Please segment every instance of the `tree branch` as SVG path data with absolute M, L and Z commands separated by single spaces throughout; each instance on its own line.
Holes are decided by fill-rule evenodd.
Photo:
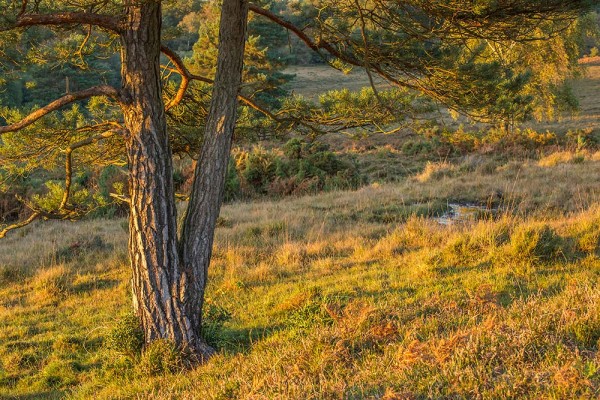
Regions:
M 10 225 L 6 227 L 0 231 L 0 239 L 4 238 L 9 231 L 13 230 L 29 225 L 41 216 L 41 214 L 37 212 L 34 212 L 29 218 L 23 221 Z
M 422 89 L 422 88 L 404 81 L 400 81 L 389 74 L 376 65 L 368 65 L 364 62 L 350 55 L 341 52 L 329 43 L 321 40 L 316 42 L 300 29 L 292 23 L 281 18 L 273 13 L 254 4 L 249 4 L 249 10 L 255 13 L 263 16 L 275 23 L 291 31 L 311 49 L 319 53 L 324 50 L 331 55 L 351 65 L 364 68 L 372 68 L 378 75 L 397 86 L 412 89 Z
M 30 125 L 48 114 L 76 101 L 81 100 L 95 96 L 106 96 L 114 99 L 119 100 L 119 91 L 113 87 L 108 85 L 99 85 L 80 91 L 71 93 L 64 96 L 33 112 L 28 115 L 20 121 L 6 126 L 0 126 L 0 136 L 3 134 L 20 130 Z
M 65 150 L 66 159 L 65 162 L 65 187 L 62 200 L 59 207 L 59 211 L 66 210 L 70 196 L 71 191 L 73 167 L 72 168 L 73 159 L 72 155 L 74 150 L 93 144 L 101 140 L 109 138 L 115 135 L 121 131 L 120 129 L 113 129 L 82 140 L 71 145 Z
M 369 44 L 367 32 L 366 27 L 366 23 L 363 9 L 358 0 L 354 0 L 359 14 L 361 24 L 360 29 L 363 42 L 364 46 L 364 68 L 375 97 L 379 103 L 389 111 L 391 115 L 394 115 L 394 111 L 389 104 L 383 101 L 375 84 L 371 71 L 371 67 L 369 59 L 370 55 L 369 50 Z
M 110 15 L 81 12 L 60 12 L 49 14 L 29 14 L 23 13 L 19 15 L 15 23 L 10 29 L 21 27 L 25 27 L 41 25 L 56 25 L 85 24 L 97 26 L 118 34 L 122 32 L 123 29 L 120 18 Z
M 183 99 L 189 84 L 190 80 L 196 80 L 211 84 L 214 84 L 213 80 L 197 75 L 192 74 L 186 66 L 180 56 L 174 51 L 165 45 L 161 45 L 161 51 L 173 64 L 176 70 L 180 75 L 182 80 L 175 96 L 166 104 L 165 109 L 166 111 L 180 103 Z
M 77 216 L 77 211 L 75 211 L 68 206 L 68 202 L 71 194 L 73 166 L 73 158 L 72 160 L 73 151 L 86 146 L 91 145 L 97 142 L 114 136 L 123 130 L 119 128 L 104 132 L 82 140 L 71 145 L 65 150 L 66 157 L 65 164 L 65 187 L 61 201 L 57 210 L 48 212 L 35 207 L 27 202 L 23 199 L 18 198 L 34 212 L 26 220 L 7 226 L 0 231 L 0 239 L 4 238 L 9 231 L 21 228 L 30 224 L 39 218 L 64 220 L 65 219 L 73 218 Z
M 176 71 L 182 76 L 182 81 L 176 94 L 169 102 L 164 109 L 168 110 L 177 105 L 182 101 L 191 80 L 196 80 L 210 84 L 214 84 L 214 81 L 208 78 L 198 75 L 192 74 L 186 66 L 180 56 L 171 49 L 164 45 L 161 45 L 161 51 L 173 64 Z M 258 104 L 251 99 L 241 94 L 238 94 L 238 99 L 250 107 L 277 122 L 282 123 L 289 121 L 295 122 L 318 134 L 324 134 L 325 132 L 310 124 L 295 118 L 293 119 L 288 118 L 284 119 L 280 118 L 268 110 Z

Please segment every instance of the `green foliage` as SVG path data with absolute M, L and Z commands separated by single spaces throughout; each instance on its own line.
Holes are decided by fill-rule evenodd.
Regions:
M 217 348 L 221 348 L 226 344 L 227 340 L 224 334 L 224 324 L 231 320 L 232 316 L 230 311 L 210 299 L 206 299 L 203 307 L 202 330 L 202 335 L 208 344 Z
M 278 109 L 281 105 L 281 99 L 285 99 L 287 92 L 283 87 L 293 76 L 283 73 L 284 61 L 271 52 L 269 43 L 259 35 L 266 25 L 250 23 L 248 39 L 245 46 L 245 53 L 242 94 L 266 109 Z M 205 2 L 196 14 L 198 25 L 198 39 L 193 48 L 193 54 L 188 60 L 189 68 L 195 73 L 208 78 L 214 77 L 216 66 L 216 58 L 218 47 L 218 39 L 220 5 L 214 2 Z M 172 128 L 181 135 L 188 137 L 187 145 L 197 142 L 198 133 L 204 124 L 205 112 L 209 105 L 211 86 L 203 83 L 194 82 L 190 91 L 196 103 L 203 104 L 199 114 L 189 113 L 187 109 L 181 108 L 171 112 L 173 124 Z M 261 112 L 251 107 L 242 105 L 238 114 L 237 133 L 236 140 L 263 138 L 272 136 L 276 130 L 272 128 L 273 123 Z M 175 87 L 169 87 L 168 91 L 170 95 L 175 91 Z
M 0 82 L 0 104 L 5 106 L 29 108 L 33 106 L 42 106 L 66 93 L 84 89 L 103 83 L 118 84 L 118 63 L 113 56 L 116 49 L 108 36 L 100 31 L 94 31 L 86 41 L 87 30 L 82 27 L 70 32 L 39 27 L 16 33 L 6 33 L 0 36 L 0 41 L 5 44 L 6 52 L 5 57 L 12 60 L 11 64 L 1 62 L 0 67 L 6 79 Z M 80 49 L 81 43 L 88 44 Z
M 520 227 L 511 234 L 510 245 L 510 253 L 515 259 L 529 262 L 538 263 L 552 260 L 563 253 L 563 240 L 552 228 L 546 225 L 541 225 L 537 226 L 530 226 Z
M 594 133 L 590 131 L 575 131 L 564 135 L 549 131 L 541 132 L 531 128 L 507 130 L 503 127 L 495 127 L 488 129 L 467 129 L 462 125 L 455 129 L 435 127 L 434 128 L 426 127 L 419 131 L 424 138 L 417 141 L 406 141 L 401 150 L 407 155 L 426 154 L 431 153 L 451 156 L 464 155 L 475 152 L 494 152 L 505 155 L 515 153 L 519 154 L 528 153 L 534 156 L 542 149 L 560 145 L 572 148 L 573 141 L 577 141 L 577 135 L 588 137 L 586 140 L 592 145 L 595 139 Z
M 182 354 L 172 341 L 164 339 L 158 339 L 146 346 L 137 365 L 137 369 L 145 376 L 152 376 L 176 372 L 182 368 L 183 364 Z
M 115 194 L 119 196 L 126 196 L 128 185 L 127 180 L 128 174 L 123 168 L 114 165 L 110 165 L 101 169 L 97 179 L 98 194 L 96 196 L 97 200 L 97 206 L 92 212 L 90 217 L 101 217 L 110 218 L 125 215 L 128 210 L 127 204 L 123 202 L 115 202 L 111 195 Z
M 240 181 L 235 165 L 235 161 L 232 159 L 230 159 L 227 170 L 224 187 L 224 201 L 231 201 L 235 199 L 239 196 L 240 190 Z
M 332 0 L 316 2 L 306 2 L 293 6 L 301 13 L 315 20 L 306 24 L 314 37 L 326 42 L 338 43 L 342 36 L 344 45 L 337 48 L 340 59 L 328 60 L 333 67 L 345 61 L 361 60 L 368 55 L 368 62 L 378 66 L 374 72 L 397 81 L 453 108 L 465 111 L 474 119 L 511 127 L 516 123 L 534 116 L 539 119 L 553 116 L 553 110 L 562 100 L 556 95 L 566 77 L 579 71 L 577 62 L 587 27 L 586 18 L 581 18 L 578 24 L 569 24 L 569 18 L 575 20 L 578 16 L 576 10 L 558 2 L 544 3 L 543 8 L 556 10 L 558 14 L 539 19 L 533 11 L 542 4 L 518 1 L 510 3 L 510 12 L 500 11 L 496 1 L 485 1 L 466 3 L 460 1 L 444 2 L 412 1 L 411 7 L 377 6 L 364 5 L 362 10 L 355 4 L 340 4 Z M 423 21 L 437 21 L 436 29 L 427 29 Z M 456 18 L 453 10 L 461 9 L 461 18 Z M 589 4 L 579 3 L 582 9 Z M 560 14 L 564 18 L 554 18 Z
M 140 326 L 139 319 L 134 314 L 125 314 L 118 318 L 106 335 L 106 346 L 109 348 L 127 356 L 133 359 L 138 359 L 144 345 L 144 336 Z
M 406 155 L 413 155 L 426 154 L 431 153 L 434 146 L 433 142 L 427 141 L 415 141 L 407 140 L 402 146 L 401 151 Z
M 234 162 L 230 164 L 227 176 L 225 198 L 228 200 L 263 195 L 278 196 L 309 193 L 321 190 L 329 190 L 355 188 L 359 186 L 363 181 L 355 166 L 339 159 L 337 155 L 329 150 L 327 146 L 318 142 L 307 143 L 295 138 L 287 142 L 283 147 L 283 155 L 275 151 L 268 151 L 260 147 L 255 147 L 249 151 L 239 151 L 234 154 Z

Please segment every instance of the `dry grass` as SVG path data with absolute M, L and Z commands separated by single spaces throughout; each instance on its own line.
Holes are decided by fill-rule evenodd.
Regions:
M 586 149 L 566 149 L 532 158 L 513 158 L 488 154 L 448 157 L 432 154 L 406 156 L 402 150 L 406 138 L 376 136 L 361 144 L 330 137 L 337 147 L 383 180 L 395 180 L 394 184 L 373 184 L 353 192 L 334 192 L 297 198 L 225 205 L 217 231 L 208 292 L 207 337 L 220 352 L 206 364 L 188 372 L 178 369 L 179 361 L 168 344 L 161 344 L 143 357 L 122 354 L 109 346 L 111 334 L 130 308 L 129 272 L 126 257 L 127 234 L 122 220 L 38 223 L 0 240 L 0 398 L 31 399 L 75 398 L 216 399 L 259 399 L 376 398 L 389 399 L 448 398 L 597 398 L 600 394 L 600 207 L 600 156 Z M 504 210 L 498 216 L 443 227 L 429 217 L 444 211 L 448 201 L 490 203 Z M 592 64 L 587 83 L 577 83 L 583 111 L 582 116 L 556 123 L 552 129 L 598 129 L 593 91 L 600 85 L 600 66 Z M 295 90 L 310 97 L 313 84 L 333 80 L 330 70 L 297 69 L 306 83 L 296 82 Z M 344 84 L 366 85 L 366 80 L 354 75 L 338 79 Z
M 494 172 L 455 165 L 452 173 L 421 180 L 410 178 L 393 185 L 373 185 L 354 192 L 334 192 L 300 198 L 226 205 L 217 233 L 207 301 L 214 310 L 226 310 L 225 323 L 213 326 L 209 337 L 220 353 L 205 365 L 191 371 L 177 371 L 176 354 L 160 350 L 137 361 L 104 345 L 117 317 L 129 309 L 128 270 L 124 255 L 126 236 L 121 221 L 88 221 L 73 225 L 78 231 L 70 234 L 65 223 L 41 223 L 0 243 L 4 272 L 20 271 L 0 286 L 0 398 L 145 398 L 156 399 L 233 398 L 463 398 L 587 398 L 600 395 L 600 364 L 597 352 L 600 335 L 598 276 L 600 269 L 600 211 L 597 207 L 600 165 L 591 155 L 579 163 L 553 163 L 541 167 L 537 161 L 499 165 Z M 514 207 L 498 218 L 445 227 L 428 218 L 409 217 L 420 210 L 413 203 L 462 197 L 485 200 L 493 190 L 503 191 L 503 202 Z

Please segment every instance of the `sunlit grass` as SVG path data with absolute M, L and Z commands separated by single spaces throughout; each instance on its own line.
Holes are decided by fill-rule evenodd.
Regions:
M 552 162 L 542 166 L 537 160 L 499 165 L 492 175 L 486 170 L 457 167 L 450 173 L 419 180 L 413 176 L 393 185 L 373 185 L 354 192 L 337 192 L 281 200 L 225 205 L 217 233 L 207 299 L 207 338 L 220 352 L 206 364 L 192 371 L 179 369 L 176 356 L 164 345 L 143 357 L 116 350 L 109 340 L 130 310 L 129 274 L 126 258 L 127 229 L 121 220 L 37 224 L 0 242 L 0 398 L 9 398 L 225 398 L 422 398 L 426 397 L 541 398 L 595 397 L 599 395 L 600 273 L 600 210 L 597 206 L 600 162 L 587 155 L 582 162 Z M 503 194 L 494 200 L 504 212 L 462 225 L 442 226 L 430 218 L 447 199 L 486 202 L 497 191 Z

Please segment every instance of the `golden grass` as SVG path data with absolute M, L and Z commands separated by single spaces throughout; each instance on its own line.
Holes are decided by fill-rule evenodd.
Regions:
M 592 398 L 600 396 L 600 207 L 600 153 L 584 149 L 564 149 L 529 159 L 484 154 L 450 157 L 427 154 L 407 157 L 401 150 L 406 138 L 375 136 L 360 144 L 336 138 L 327 139 L 375 177 L 396 183 L 375 183 L 356 191 L 225 205 L 217 231 L 206 306 L 226 317 L 218 323 L 209 314 L 206 334 L 219 353 L 206 364 L 190 371 L 178 369 L 180 363 L 168 344 L 159 344 L 144 356 L 132 357 L 108 347 L 110 333 L 130 308 L 129 270 L 126 254 L 127 234 L 123 220 L 36 223 L 0 241 L 0 398 L 51 399 L 55 398 L 240 399 L 380 398 L 385 399 L 451 398 Z M 592 64 L 586 82 L 576 82 L 583 113 L 546 126 L 554 130 L 597 129 L 598 117 L 593 93 L 600 85 L 600 66 Z M 449 202 L 473 202 L 501 207 L 499 215 L 448 226 L 415 215 L 434 216 Z M 294 89 L 311 97 L 314 82 L 335 81 L 330 70 L 297 69 L 306 86 L 297 81 Z M 341 84 L 367 85 L 363 76 L 341 77 Z
M 121 221 L 85 221 L 75 224 L 51 222 L 36 225 L 24 232 L 14 232 L 0 246 L 4 271 L 20 271 L 0 284 L 0 398 L 139 398 L 162 399 L 228 398 L 264 399 L 351 398 L 562 398 L 593 397 L 600 394 L 600 363 L 597 351 L 600 334 L 600 300 L 598 276 L 600 272 L 600 210 L 597 206 L 600 165 L 591 155 L 579 163 L 552 163 L 543 167 L 536 161 L 499 165 L 494 173 L 456 165 L 452 173 L 423 180 L 409 178 L 394 185 L 372 185 L 354 192 L 334 192 L 298 198 L 226 205 L 221 212 L 223 223 L 217 230 L 207 303 L 231 315 L 223 325 L 216 325 L 210 337 L 220 353 L 205 365 L 191 371 L 180 371 L 176 356 L 159 346 L 144 358 L 132 359 L 107 347 L 106 340 L 119 315 L 130 309 L 127 262 L 124 256 L 127 236 Z M 496 218 L 445 227 L 428 218 L 404 217 L 405 208 L 424 201 L 462 198 L 486 200 L 494 189 L 503 191 L 502 204 L 510 209 Z M 396 212 L 402 218 L 386 218 Z

